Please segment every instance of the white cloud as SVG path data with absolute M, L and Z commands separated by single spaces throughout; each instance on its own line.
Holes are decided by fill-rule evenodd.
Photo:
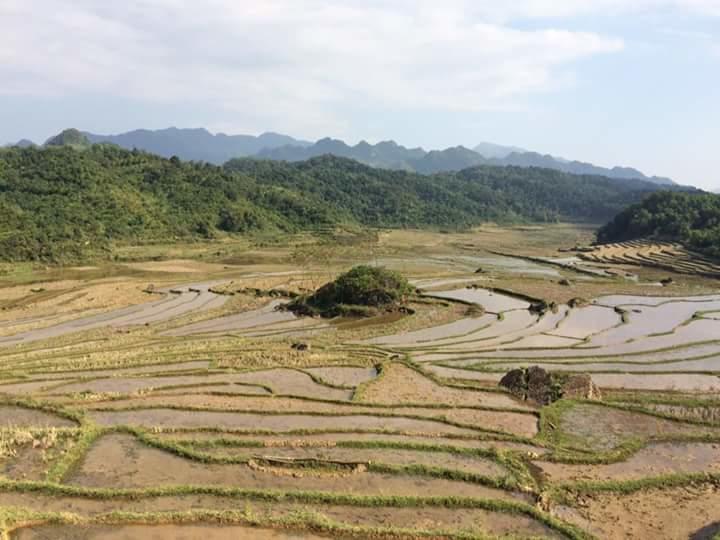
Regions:
M 516 18 L 537 18 L 544 19 L 568 17 L 583 15 L 600 15 L 611 16 L 633 14 L 663 10 L 671 10 L 705 16 L 720 16 L 720 0 L 516 0 L 509 2 L 481 1 L 471 4 L 478 13 L 501 20 L 510 20 Z
M 500 20 L 511 14 L 495 9 L 499 2 L 404 0 L 385 2 L 377 0 L 213 0 L 205 2 L 186 2 L 182 0 L 130 0 L 123 2 L 98 2 L 94 0 L 3 0 L 0 8 L 0 93 L 52 95 L 87 92 L 172 103 L 190 101 L 211 102 L 232 110 L 244 110 L 253 114 L 325 125 L 335 122 L 327 107 L 347 103 L 469 111 L 508 107 L 518 97 L 549 90 L 567 78 L 571 63 L 596 54 L 617 52 L 624 46 L 620 39 L 589 33 L 553 29 L 517 30 Z M 548 0 L 520 0 L 512 11 L 565 13 Z M 609 0 L 602 2 L 569 2 L 567 11 L 576 11 L 588 4 L 616 3 Z
M 563 17 L 636 13 L 656 9 L 676 10 L 705 16 L 720 15 L 720 0 L 516 0 L 509 2 L 490 0 L 210 0 L 201 3 L 178 0 L 127 0 L 123 2 L 99 2 L 95 0 L 1 0 L 0 11 L 0 94 L 60 96 L 85 92 L 171 104 L 199 102 L 232 112 L 240 112 L 259 126 L 297 128 L 306 133 L 337 131 L 340 121 L 333 111 L 349 104 L 362 107 L 421 108 L 461 111 L 497 110 L 516 107 L 526 96 L 552 90 L 573 80 L 573 63 L 600 54 L 619 52 L 625 45 L 617 37 L 561 29 Z M 511 26 L 516 19 L 537 19 L 533 31 Z

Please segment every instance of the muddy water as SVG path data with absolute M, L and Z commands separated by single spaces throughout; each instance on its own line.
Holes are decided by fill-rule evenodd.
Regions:
M 55 380 L 50 380 L 30 382 L 26 382 L 0 385 L 0 394 L 17 395 L 27 395 L 41 391 L 47 387 L 51 387 L 66 382 L 72 382 L 72 380 L 62 379 L 53 379 Z
M 716 295 L 693 296 L 685 297 L 661 297 L 641 296 L 619 295 L 611 295 L 598 298 L 595 303 L 612 307 L 628 305 L 636 305 L 657 306 L 664 303 L 677 301 L 694 302 L 705 302 L 720 301 L 720 296 Z
M 561 306 L 556 313 L 547 313 L 533 324 L 526 328 L 513 332 L 501 334 L 493 340 L 486 341 L 480 344 L 483 348 L 496 346 L 499 348 L 516 348 L 542 346 L 558 346 L 559 338 L 546 334 L 554 330 L 559 323 L 565 319 L 569 311 L 568 306 Z M 561 343 L 572 345 L 576 344 L 576 341 L 564 339 Z M 527 313 L 523 311 L 516 313 Z M 512 314 L 506 314 L 507 317 Z
M 711 540 L 720 530 L 718 509 L 720 505 L 720 491 L 709 484 L 695 486 L 643 490 L 627 495 L 620 495 L 616 493 L 597 493 L 591 498 L 585 499 L 583 507 L 579 509 L 578 518 L 572 520 L 582 528 L 589 527 L 593 537 L 607 539 L 634 539 L 641 540 L 652 539 L 675 540 Z
M 687 342 L 677 338 L 668 345 L 658 341 L 658 337 L 645 338 L 636 342 L 611 347 L 599 348 L 581 348 L 561 349 L 550 351 L 543 350 L 478 352 L 472 357 L 476 359 L 486 359 L 529 358 L 553 360 L 560 358 L 574 359 L 595 358 L 600 359 L 605 358 L 621 360 L 630 359 L 628 353 L 632 354 L 632 361 L 642 361 L 646 360 L 652 362 L 664 360 L 686 359 L 715 354 L 720 354 L 720 343 L 717 343 L 718 335 L 712 327 L 698 330 L 701 339 L 692 340 L 698 342 L 713 341 L 713 343 L 697 343 Z M 456 353 L 425 353 L 420 356 L 421 361 L 438 361 L 451 360 L 459 358 L 470 359 L 470 356 L 461 356 Z M 683 337 L 682 332 L 688 327 L 681 327 L 673 334 Z M 696 321 L 688 326 L 696 325 L 701 321 Z
M 146 390 L 178 385 L 209 385 L 215 383 L 229 383 L 237 386 L 229 391 L 242 393 L 269 394 L 262 386 L 271 387 L 276 394 L 288 394 L 323 399 L 349 401 L 352 396 L 352 390 L 338 389 L 315 383 L 307 373 L 289 369 L 271 369 L 259 371 L 240 373 L 200 374 L 157 377 L 146 377 L 130 378 L 114 377 L 103 379 L 75 382 L 61 386 L 55 386 L 48 392 L 64 394 L 86 392 L 101 393 L 105 392 L 130 393 Z M 63 381 L 50 381 L 43 383 L 29 383 L 38 385 L 37 391 L 43 386 L 59 384 Z M 16 393 L 24 390 L 24 386 L 10 384 L 9 388 Z M 228 391 L 225 387 L 218 386 L 217 391 Z M 188 393 L 199 390 L 192 388 L 187 388 Z M 0 385 L 0 394 L 4 387 Z
M 253 469 L 246 465 L 211 465 L 194 462 L 157 449 L 146 447 L 128 435 L 109 435 L 102 438 L 89 450 L 80 464 L 67 480 L 70 484 L 93 487 L 137 488 L 168 485 L 198 485 L 231 486 L 253 489 L 299 490 L 339 492 L 367 495 L 399 495 L 412 496 L 422 493 L 431 493 L 437 496 L 457 496 L 524 500 L 525 496 L 474 484 L 433 478 L 363 472 L 343 474 L 331 473 L 312 474 L 308 472 L 294 476 Z
M 500 392 L 488 392 L 471 389 L 455 388 L 439 384 L 418 371 L 401 364 L 392 364 L 384 370 L 384 376 L 366 387 L 362 397 L 362 402 L 391 405 L 404 404 L 422 404 L 426 403 L 459 406 L 484 406 L 501 407 L 527 410 L 531 408 L 508 394 Z
M 448 379 L 461 379 L 481 381 L 489 381 L 497 384 L 504 374 L 505 373 L 486 372 L 463 369 L 456 369 L 429 364 L 424 366 L 425 369 L 440 377 Z
M 509 296 L 483 289 L 470 289 L 465 288 L 455 290 L 434 292 L 433 296 L 442 298 L 460 300 L 462 301 L 476 303 L 484 307 L 486 311 L 493 313 L 498 313 L 511 310 L 520 309 L 527 309 L 530 304 L 526 301 L 517 299 Z
M 488 327 L 457 339 L 449 339 L 437 340 L 426 343 L 419 344 L 419 347 L 430 349 L 440 349 L 446 351 L 455 351 L 478 350 L 495 346 L 499 344 L 510 342 L 531 333 L 533 328 L 537 326 L 537 317 L 526 310 L 506 312 L 502 320 L 496 320 Z
M 231 447 L 206 449 L 201 446 L 202 450 L 218 456 L 231 456 L 250 459 L 254 455 L 303 459 L 315 459 L 331 461 L 373 463 L 387 464 L 398 466 L 410 466 L 417 465 L 456 470 L 489 477 L 502 477 L 508 475 L 508 471 L 495 462 L 481 457 L 441 452 L 428 452 L 409 450 L 374 448 L 364 449 L 329 447 L 245 448 L 235 448 Z
M 696 312 L 720 307 L 720 302 L 704 303 L 671 302 L 655 307 L 633 305 L 623 306 L 628 311 L 629 323 L 608 330 L 593 337 L 589 342 L 588 346 L 609 346 L 623 343 L 629 340 L 641 338 L 653 334 L 671 332 L 680 325 L 691 319 Z
M 612 309 L 598 306 L 589 306 L 587 307 L 572 309 L 566 319 L 560 323 L 557 329 L 548 332 L 556 335 L 561 336 L 583 339 L 593 334 L 607 330 L 621 323 L 621 316 Z
M 192 375 L 182 376 L 154 377 L 126 378 L 116 377 L 78 382 L 51 388 L 49 392 L 55 394 L 61 393 L 65 394 L 85 392 L 102 393 L 108 392 L 129 393 L 167 386 L 203 384 L 210 383 L 226 383 L 232 377 L 223 373 L 222 375 L 202 375 L 196 376 Z
M 457 406 L 440 409 L 419 406 L 367 407 L 360 405 L 342 405 L 278 398 L 265 399 L 245 397 L 205 395 L 189 395 L 148 397 L 139 400 L 103 402 L 85 405 L 86 410 L 113 409 L 120 411 L 134 406 L 147 407 L 187 407 L 203 410 L 249 411 L 242 414 L 252 414 L 263 410 L 263 416 L 270 422 L 278 422 L 270 418 L 291 413 L 306 415 L 332 415 L 327 418 L 338 417 L 373 416 L 398 420 L 404 418 L 425 418 L 431 421 L 445 420 L 475 429 L 496 431 L 530 437 L 537 433 L 537 419 L 535 415 L 518 412 L 502 412 Z M 524 404 L 519 401 L 516 407 L 519 411 Z M 530 406 L 525 406 L 525 410 L 531 410 Z M 500 397 L 507 397 L 502 394 L 496 394 Z
M 559 271 L 528 260 L 499 255 L 479 256 L 461 255 L 463 256 L 454 255 L 450 256 L 436 257 L 444 262 L 462 266 L 473 271 L 480 267 L 487 270 L 498 270 L 513 273 L 531 275 L 540 275 L 552 277 L 560 277 Z
M 397 417 L 377 417 L 366 415 L 317 416 L 311 415 L 266 415 L 243 413 L 184 411 L 169 409 L 150 409 L 133 411 L 89 411 L 88 416 L 101 426 L 126 425 L 189 428 L 214 427 L 247 430 L 264 430 L 276 432 L 291 432 L 295 430 L 314 429 L 357 430 L 378 430 L 415 433 L 452 434 L 474 435 L 475 431 L 445 424 L 441 422 Z
M 709 427 L 686 424 L 675 421 L 658 418 L 644 414 L 620 410 L 607 407 L 583 404 L 578 405 L 563 413 L 560 425 L 561 429 L 582 443 L 595 450 L 606 450 L 611 449 L 631 439 L 642 438 L 656 436 L 681 434 L 685 435 L 714 434 L 720 434 L 720 429 Z
M 593 374 L 593 380 L 600 388 L 652 390 L 711 391 L 720 391 L 720 377 L 708 375 L 677 373 L 678 374 L 650 374 L 646 375 L 632 374 Z
M 419 288 L 425 289 L 429 289 L 442 287 L 446 287 L 450 285 L 456 285 L 474 282 L 483 281 L 484 279 L 474 274 L 469 274 L 464 277 L 450 278 L 433 278 L 410 280 L 410 283 Z
M 330 323 L 323 321 L 319 321 L 312 318 L 299 318 L 299 319 L 280 321 L 265 325 L 249 328 L 245 330 L 240 330 L 233 332 L 240 335 L 249 337 L 256 336 L 266 336 L 275 337 L 302 334 L 309 334 L 330 328 Z M 371 320 L 369 319 L 363 319 L 363 322 Z
M 529 336 L 498 347 L 498 349 L 506 349 L 510 348 L 515 349 L 538 348 L 562 348 L 569 347 L 579 344 L 578 340 L 569 338 L 546 334 L 536 334 L 538 335 Z
M 194 371 L 209 368 L 211 362 L 207 361 L 192 361 L 188 362 L 183 362 L 133 367 L 112 369 L 74 371 L 41 371 L 33 372 L 32 378 L 40 378 L 44 379 L 59 378 L 63 379 L 70 378 L 84 378 L 107 377 L 126 375 L 132 376 L 160 372 Z
M 374 379 L 377 375 L 377 370 L 374 368 L 352 367 L 321 367 L 317 368 L 307 368 L 303 370 L 333 385 L 356 387 L 363 383 Z
M 506 371 L 518 367 L 525 367 L 531 365 L 536 365 L 547 370 L 556 371 L 592 372 L 599 371 L 624 372 L 646 373 L 661 372 L 680 372 L 684 373 L 701 372 L 720 372 L 720 355 L 700 360 L 676 361 L 669 363 L 650 364 L 646 363 L 599 362 L 561 363 L 545 363 L 533 361 L 527 362 L 505 362 L 498 364 L 488 365 L 484 367 Z
M 15 455 L 0 460 L 0 474 L 11 480 L 22 481 L 44 481 L 46 478 L 46 472 L 50 465 L 48 462 L 48 456 L 42 448 L 33 448 L 32 443 L 14 447 Z
M 317 506 L 276 502 L 266 503 L 241 499 L 197 495 L 193 496 L 148 498 L 135 501 L 122 499 L 107 501 L 66 497 L 55 497 L 38 494 L 0 493 L 0 506 L 21 506 L 38 511 L 69 512 L 84 516 L 90 516 L 114 510 L 130 512 L 157 512 L 184 511 L 188 509 L 246 509 L 254 515 L 270 520 L 279 519 L 309 511 L 334 521 L 360 527 L 392 527 L 454 531 L 479 530 L 486 534 L 522 537 L 563 538 L 558 534 L 531 518 L 522 515 L 501 513 L 469 509 L 452 509 L 441 507 L 396 508 L 387 506 L 369 509 L 355 506 L 327 505 Z M 23 535 L 40 530 L 48 531 L 47 535 L 28 538 L 45 540 L 86 538 L 83 531 L 95 530 L 66 526 L 52 526 L 46 525 L 23 530 Z M 113 526 L 113 530 L 129 531 L 124 540 L 139 538 L 164 539 L 161 532 L 164 526 L 125 526 Z M 209 530 L 216 531 L 219 527 L 212 525 L 195 524 L 184 526 L 170 526 L 172 540 L 189 540 L 196 537 L 185 535 L 186 531 L 200 529 L 203 534 L 198 540 L 217 540 L 214 536 L 205 534 Z M 263 534 L 272 533 L 288 536 L 268 537 L 284 539 L 317 538 L 313 536 L 296 536 L 286 531 L 269 531 L 253 528 L 247 534 L 258 532 L 257 536 L 247 537 L 268 540 Z M 242 526 L 227 526 L 223 529 L 236 533 L 231 538 L 244 538 Z
M 485 315 L 477 318 L 467 318 L 441 325 L 411 332 L 404 333 L 391 336 L 383 336 L 366 340 L 362 343 L 367 343 L 396 346 L 404 346 L 425 345 L 435 340 L 451 337 L 458 339 L 463 339 L 463 337 L 488 327 L 498 321 L 495 315 Z
M 53 414 L 42 411 L 13 406 L 0 406 L 0 428 L 5 428 L 10 427 L 17 428 L 24 427 L 35 428 L 58 427 L 76 427 L 77 423 Z
M 349 401 L 352 397 L 353 391 L 333 388 L 315 383 L 308 374 L 296 370 L 279 368 L 245 373 L 232 376 L 233 382 L 241 382 L 249 384 L 260 384 L 272 388 L 275 394 L 279 394 L 312 397 L 322 399 Z
M 59 525 L 48 525 L 17 530 L 9 537 L 14 540 L 129 540 L 141 538 L 156 540 L 311 540 L 329 538 L 307 533 L 295 533 L 287 531 L 251 528 L 238 526 L 192 525 L 124 525 L 103 526 L 99 525 L 85 526 Z
M 276 311 L 276 308 L 284 302 L 276 300 L 260 308 L 241 313 L 200 322 L 171 330 L 162 334 L 164 335 L 175 336 L 181 336 L 197 334 L 241 330 L 282 322 L 295 320 L 298 318 L 291 312 Z
M 230 297 L 210 293 L 209 288 L 217 283 L 213 282 L 195 284 L 179 289 L 180 294 L 169 294 L 163 299 L 116 310 L 110 312 L 65 322 L 54 326 L 32 330 L 11 336 L 0 338 L 0 347 L 27 343 L 62 336 L 66 334 L 98 328 L 107 327 L 118 327 L 150 324 L 167 320 L 193 312 L 205 311 L 223 306 Z
M 629 480 L 668 474 L 699 473 L 701 472 L 714 473 L 720 472 L 720 444 L 714 443 L 663 443 L 651 445 L 641 450 L 626 461 L 604 465 L 571 465 L 556 463 L 535 462 L 546 476 L 552 481 L 603 480 Z
M 277 339 L 286 338 L 304 339 L 336 329 L 332 325 L 323 323 L 315 323 L 311 321 L 292 321 L 294 322 L 284 323 L 282 328 L 278 327 L 271 331 L 261 329 L 250 331 L 245 331 L 240 334 L 245 337 L 254 337 L 273 338 Z
M 621 354 L 636 353 L 687 345 L 693 343 L 708 341 L 717 339 L 720 334 L 720 321 L 703 319 L 698 319 L 684 326 L 678 327 L 673 333 L 664 335 L 647 337 L 630 342 L 617 345 L 603 347 L 594 350 L 601 354 Z

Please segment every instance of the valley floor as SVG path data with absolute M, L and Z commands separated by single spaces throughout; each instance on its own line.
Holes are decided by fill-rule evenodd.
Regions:
M 250 242 L 124 247 L 113 263 L 62 269 L 19 264 L 0 267 L 0 527 L 6 539 L 201 538 L 205 539 L 378 538 L 636 538 L 707 539 L 720 536 L 720 289 L 718 280 L 692 271 L 685 251 L 681 268 L 663 266 L 579 256 L 592 235 L 592 228 L 564 224 L 547 227 L 482 227 L 467 234 L 403 231 L 276 238 Z M 390 313 L 367 319 L 311 319 L 274 309 L 291 295 L 308 293 L 358 263 L 383 265 L 404 273 L 423 293 L 411 301 L 412 315 Z M 518 399 L 497 385 L 509 369 L 533 365 L 564 373 L 589 373 L 602 392 L 602 401 L 562 399 L 545 407 Z

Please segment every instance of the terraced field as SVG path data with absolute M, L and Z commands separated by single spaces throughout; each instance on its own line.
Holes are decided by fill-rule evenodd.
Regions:
M 386 263 L 405 272 L 426 292 L 410 301 L 411 314 L 385 313 L 366 319 L 301 318 L 275 308 L 293 295 L 318 286 L 354 260 L 331 261 L 333 269 L 276 264 L 228 264 L 179 260 L 135 264 L 132 272 L 167 272 L 147 293 L 147 276 L 122 278 L 123 301 L 92 304 L 90 312 L 36 307 L 30 288 L 58 291 L 44 300 L 55 306 L 97 283 L 49 282 L 0 288 L 0 298 L 7 303 L 0 369 L 0 526 L 7 539 L 234 538 L 284 539 L 346 538 L 678 538 L 713 538 L 720 530 L 720 292 L 715 281 L 691 281 L 674 289 L 600 275 L 590 276 L 557 266 L 550 273 L 538 262 L 476 274 L 472 267 L 480 259 L 500 264 L 492 253 L 466 255 L 472 237 L 438 237 L 432 248 L 380 253 Z M 564 373 L 590 373 L 604 396 L 602 401 L 560 399 L 547 407 L 518 399 L 496 383 L 510 368 L 533 365 Z M 571 290 L 602 291 L 587 303 L 561 301 L 539 310 L 534 290 L 556 290 L 558 278 L 574 280 Z M 33 324 L 21 328 L 12 321 L 21 314 Z
M 591 251 L 578 254 L 583 260 L 601 263 L 648 266 L 680 273 L 695 275 L 705 275 L 711 277 L 720 277 L 720 264 L 697 253 L 690 252 L 682 246 L 677 244 L 643 240 L 637 240 L 619 243 L 598 245 Z

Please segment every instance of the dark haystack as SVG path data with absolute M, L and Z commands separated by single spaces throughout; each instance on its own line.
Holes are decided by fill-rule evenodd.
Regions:
M 568 376 L 549 372 L 538 366 L 533 366 L 529 368 L 519 368 L 509 371 L 501 380 L 499 385 L 509 390 L 512 394 L 521 399 L 533 401 L 541 405 L 547 405 L 562 398 L 573 399 L 589 399 L 602 400 L 600 392 L 588 374 L 582 374 Z

